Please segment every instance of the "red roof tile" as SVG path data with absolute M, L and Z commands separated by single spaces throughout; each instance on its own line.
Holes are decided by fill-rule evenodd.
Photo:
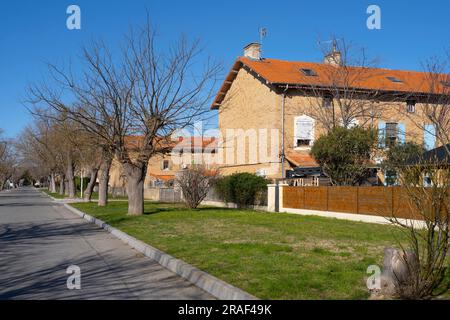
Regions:
M 312 156 L 308 153 L 299 151 L 291 150 L 287 150 L 286 155 L 286 159 L 294 165 L 300 167 L 318 167 L 319 165 Z
M 200 148 L 203 150 L 208 149 L 215 149 L 217 146 L 217 139 L 214 137 L 181 137 L 177 140 L 172 140 L 161 138 L 156 141 L 159 147 L 165 147 L 172 148 L 177 147 L 186 149 L 190 147 L 194 150 Z M 135 149 L 141 149 L 143 141 L 143 136 L 125 136 L 124 140 L 126 147 L 132 150 Z
M 245 66 L 270 84 L 275 85 L 284 85 L 316 87 L 325 87 L 335 86 L 332 81 L 336 81 L 337 76 L 329 77 L 336 73 L 339 67 L 324 63 L 302 62 L 295 62 L 272 59 L 254 60 L 244 57 L 239 57 L 236 61 L 218 93 L 213 103 L 212 108 L 218 108 L 222 102 L 225 96 L 241 67 Z M 376 68 L 350 67 L 345 67 L 348 74 L 347 79 L 345 83 L 355 89 L 396 92 L 415 93 L 446 92 L 446 87 L 438 81 L 430 81 L 430 74 L 425 72 L 395 70 Z M 307 76 L 301 72 L 301 69 L 312 69 L 318 76 Z M 388 79 L 388 77 L 398 78 L 402 82 L 394 82 Z M 439 75 L 443 81 L 448 81 L 448 75 Z

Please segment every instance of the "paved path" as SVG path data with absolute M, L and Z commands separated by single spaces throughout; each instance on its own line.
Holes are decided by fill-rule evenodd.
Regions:
M 0 299 L 211 299 L 211 296 L 123 243 L 105 231 L 81 219 L 43 194 L 31 188 L 23 188 L 15 191 L 0 192 Z M 65 271 L 71 264 L 81 267 L 81 290 L 68 290 L 66 283 L 69 276 Z

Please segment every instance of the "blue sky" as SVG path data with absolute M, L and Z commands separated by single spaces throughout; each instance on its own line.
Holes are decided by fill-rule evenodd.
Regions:
M 262 0 L 256 1 L 238 1 L 194 0 L 190 1 L 134 0 L 69 0 L 18 0 L 14 1 L 2 1 L 0 12 L 0 125 L 9 137 L 14 137 L 31 120 L 21 102 L 28 83 L 41 79 L 45 68 L 45 62 L 62 63 L 76 59 L 80 47 L 99 37 L 112 45 L 117 44 L 130 25 L 142 23 L 145 19 L 145 9 L 149 11 L 153 23 L 158 27 L 161 41 L 168 42 L 175 40 L 181 32 L 202 40 L 208 54 L 223 62 L 226 69 L 230 67 L 234 59 L 242 53 L 243 46 L 250 42 L 258 40 L 258 26 L 268 27 L 268 35 L 264 42 L 264 57 L 305 61 L 321 61 L 321 54 L 317 46 L 317 39 L 327 40 L 333 35 L 344 38 L 368 49 L 370 54 L 381 58 L 380 66 L 395 69 L 421 70 L 421 64 L 426 58 L 441 53 L 445 47 L 450 47 L 450 2 L 446 0 L 408 1 L 404 0 L 388 1 L 373 0 L 319 1 L 287 0 L 279 2 Z M 66 27 L 66 8 L 71 4 L 80 5 L 82 12 L 82 30 L 69 31 Z M 382 30 L 368 30 L 366 26 L 366 9 L 371 4 L 379 5 L 382 13 Z

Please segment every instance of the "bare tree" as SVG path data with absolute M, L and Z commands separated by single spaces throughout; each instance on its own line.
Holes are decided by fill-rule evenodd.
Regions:
M 192 126 L 195 121 L 201 120 L 204 114 L 209 112 L 209 102 L 214 93 L 215 84 L 221 68 L 219 64 L 213 63 L 207 59 L 200 66 L 196 64 L 202 53 L 198 40 L 190 44 L 184 36 L 180 38 L 173 48 L 165 51 L 156 49 L 156 37 L 149 23 L 134 33 L 132 32 L 128 38 L 125 56 L 125 68 L 131 88 L 130 105 L 130 111 L 131 129 L 142 136 L 142 143 L 137 145 L 135 157 L 123 142 L 116 147 L 116 155 L 123 168 L 127 178 L 127 190 L 129 197 L 129 214 L 143 214 L 143 186 L 149 159 L 158 154 L 169 152 L 171 148 L 168 143 L 169 137 L 180 129 Z M 195 68 L 203 68 L 199 73 Z
M 48 122 L 40 121 L 31 126 L 25 128 L 18 138 L 16 140 L 16 148 L 20 152 L 23 163 L 33 164 L 45 170 L 49 176 L 49 190 L 54 193 L 56 193 L 56 181 L 57 177 L 62 171 L 62 159 L 61 155 L 57 150 L 57 145 L 52 142 L 52 131 Z
M 8 180 L 12 177 L 14 169 L 14 165 L 16 164 L 16 160 L 13 153 L 11 149 L 12 143 L 7 139 L 2 137 L 3 132 L 0 128 L 0 191 L 4 189 Z
M 50 191 L 56 192 L 56 178 L 59 177 L 60 182 L 60 186 L 59 190 L 60 194 L 65 194 L 72 198 L 76 197 L 75 182 L 75 167 L 78 156 L 76 150 L 80 147 L 77 138 L 79 129 L 73 122 L 65 121 L 53 121 L 46 117 L 36 117 L 35 126 L 26 128 L 17 142 L 17 147 L 20 151 L 22 155 L 23 161 L 30 163 L 34 162 L 39 163 L 42 168 L 46 168 L 50 177 Z
M 429 299 L 447 292 L 450 288 L 450 282 L 446 276 L 450 266 L 447 257 L 450 247 L 450 193 L 450 171 L 447 163 L 436 159 L 425 159 L 412 166 L 405 166 L 400 171 L 400 178 L 411 212 L 411 218 L 423 220 L 423 227 L 413 220 L 402 220 L 394 217 L 390 219 L 392 223 L 403 230 L 407 240 L 406 245 L 399 242 L 402 250 L 400 260 L 404 266 L 403 271 L 395 275 L 395 292 L 400 298 L 417 299 Z M 427 176 L 428 184 L 423 180 Z
M 53 86 L 43 83 L 30 86 L 28 102 L 33 106 L 32 113 L 36 115 L 42 115 L 42 108 L 52 111 L 43 115 L 57 121 L 64 121 L 68 120 L 77 123 L 90 137 L 83 149 L 95 153 L 95 157 L 87 157 L 94 162 L 88 165 L 84 160 L 83 165 L 90 168 L 91 176 L 91 182 L 88 186 L 88 191 L 85 195 L 89 200 L 97 175 L 99 180 L 99 193 L 98 206 L 107 206 L 108 194 L 109 174 L 113 157 L 115 144 L 125 124 L 124 119 L 126 106 L 119 95 L 126 86 L 123 80 L 123 74 L 117 74 L 116 68 L 106 47 L 101 42 L 93 44 L 92 50 L 84 49 L 82 59 L 85 68 L 81 76 L 77 77 L 69 71 L 59 68 L 55 65 L 48 64 L 49 71 L 48 76 L 53 82 Z M 70 93 L 74 99 L 69 105 L 62 100 L 63 93 Z
M 200 65 L 197 64 L 202 52 L 198 41 L 190 43 L 183 37 L 171 48 L 165 51 L 157 48 L 155 34 L 148 22 L 144 27 L 131 31 L 126 39 L 120 59 L 113 58 L 107 46 L 102 42 L 97 43 L 89 50 L 84 50 L 83 59 L 87 67 L 81 78 L 77 79 L 70 74 L 50 65 L 51 74 L 60 86 L 74 94 L 77 103 L 64 103 L 61 98 L 61 94 L 46 86 L 36 86 L 29 89 L 34 103 L 43 102 L 53 110 L 80 124 L 88 131 L 96 135 L 101 142 L 104 169 L 100 168 L 100 186 L 104 175 L 105 182 L 113 154 L 121 164 L 126 177 L 129 202 L 128 214 L 133 215 L 143 214 L 143 188 L 149 159 L 155 155 L 169 152 L 171 148 L 170 138 L 173 132 L 190 126 L 204 114 L 209 111 L 208 102 L 212 96 L 217 74 L 221 71 L 220 66 L 207 60 Z
M 218 171 L 207 170 L 204 166 L 199 165 L 195 165 L 191 167 L 180 172 L 176 178 L 176 182 L 180 187 L 182 191 L 184 200 L 187 207 L 191 209 L 197 208 L 207 195 L 209 190 L 212 188 L 217 180 L 218 175 Z
M 437 145 L 443 145 L 447 153 L 450 154 L 450 150 L 447 145 L 450 143 L 450 51 L 449 51 L 441 57 L 433 57 L 427 60 L 423 65 L 426 76 L 421 85 L 423 93 L 417 93 L 411 94 L 408 98 L 413 101 L 417 102 L 417 113 L 405 113 L 406 116 L 410 118 L 413 124 L 423 132 L 425 132 L 434 137 Z

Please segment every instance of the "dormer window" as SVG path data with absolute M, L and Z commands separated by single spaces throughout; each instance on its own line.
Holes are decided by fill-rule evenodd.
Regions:
M 391 76 L 390 76 L 386 78 L 392 82 L 397 83 L 403 83 L 403 81 L 395 77 Z
M 416 101 L 414 100 L 407 100 L 407 106 L 406 108 L 408 113 L 415 113 L 416 103 Z
M 317 74 L 313 69 L 303 68 L 301 69 L 300 69 L 302 73 L 306 76 L 317 76 Z

